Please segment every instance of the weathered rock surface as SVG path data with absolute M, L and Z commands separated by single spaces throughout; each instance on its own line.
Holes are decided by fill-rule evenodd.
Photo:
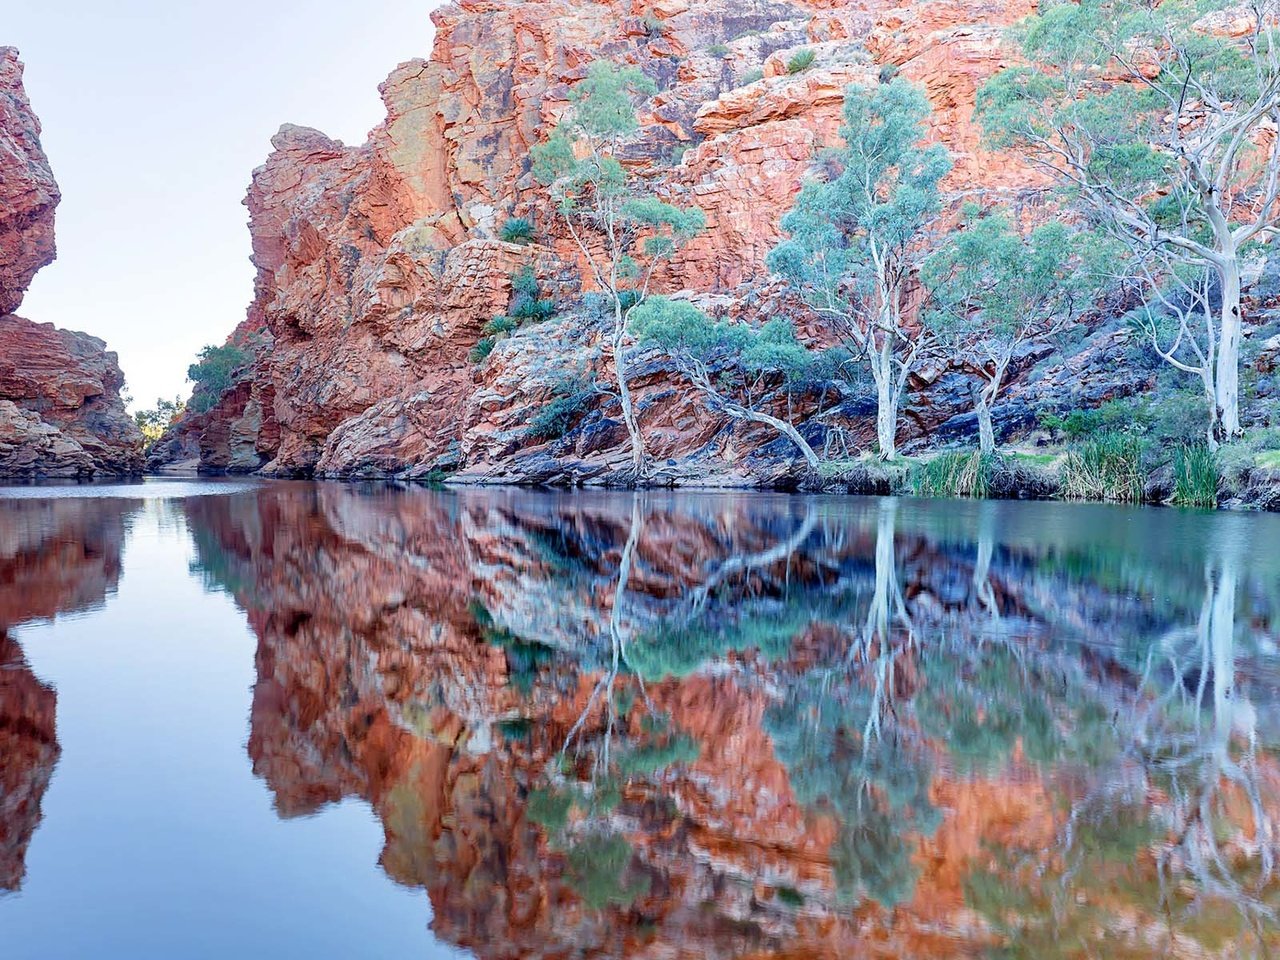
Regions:
M 958 195 L 979 186 L 1017 191 L 1036 186 L 1035 176 L 1008 159 L 982 153 L 970 117 L 976 84 L 1001 66 L 998 32 L 1029 9 L 975 0 L 951 0 L 943 5 L 780 0 L 576 4 L 559 1 L 466 0 L 435 10 L 436 40 L 430 58 L 402 64 L 381 87 L 388 117 L 361 147 L 348 147 L 306 127 L 282 126 L 246 197 L 257 277 L 255 300 L 231 340 L 251 355 L 237 386 L 204 414 L 189 414 L 153 452 L 153 467 L 197 455 L 206 470 L 296 475 L 424 475 L 443 469 L 471 478 L 571 482 L 606 479 L 627 457 L 616 402 L 602 394 L 564 440 L 551 446 L 528 437 L 528 423 L 570 378 L 608 377 L 599 328 L 576 303 L 577 253 L 528 171 L 528 152 L 553 125 L 590 61 L 603 57 L 634 63 L 654 79 L 660 91 L 641 111 L 644 135 L 628 161 L 670 196 L 705 210 L 709 228 L 660 279 L 664 288 L 718 296 L 721 309 L 764 317 L 753 301 L 778 305 L 765 283 L 764 256 L 780 237 L 779 225 L 818 149 L 836 140 L 846 85 L 878 82 L 882 69 L 897 69 L 924 83 L 937 110 L 933 134 L 959 155 L 950 186 Z M 643 428 L 659 462 L 668 461 L 674 482 L 757 482 L 784 469 L 792 453 L 765 430 L 746 429 L 704 409 L 670 368 L 644 361 L 637 382 Z M 507 304 L 510 274 L 531 264 L 565 307 L 560 318 L 504 340 L 486 361 L 467 359 L 484 324 Z M 827 427 L 869 436 L 862 404 L 850 401 L 806 429 L 821 441 Z M 518 247 L 493 240 L 505 220 L 517 214 L 534 220 L 540 244 Z M 801 48 L 815 51 L 814 66 L 792 77 L 785 64 Z
M 23 86 L 23 68 L 15 48 L 0 46 L 0 315 L 16 311 L 34 274 L 55 259 L 54 215 L 61 194 L 40 143 L 40 124 L 30 105 Z
M 140 430 L 126 412 L 120 394 L 124 381 L 115 353 L 106 350 L 103 341 L 85 334 L 61 330 L 49 324 L 37 324 L 15 316 L 0 317 L 0 476 L 23 477 L 41 476 L 74 477 L 133 474 L 142 471 Z
M 34 274 L 55 259 L 54 213 L 60 194 L 39 139 L 40 127 L 22 85 L 22 66 L 13 47 L 0 47 L 0 478 L 79 477 L 141 473 L 141 433 L 126 411 L 119 395 L 125 381 L 114 353 L 107 352 L 102 340 L 13 316 Z
M 949 148 L 956 166 L 943 185 L 954 205 L 976 195 L 1005 198 L 1033 219 L 1043 207 L 1044 176 L 1018 160 L 983 148 L 972 114 L 978 88 L 1009 61 L 1002 33 L 1034 8 L 1033 0 L 732 0 L 572 3 L 562 0 L 459 0 L 432 13 L 437 33 L 431 56 L 399 65 L 381 87 L 387 116 L 361 147 L 345 146 L 314 130 L 284 125 L 265 164 L 256 170 L 246 200 L 257 280 L 255 299 L 231 340 L 251 354 L 237 385 L 206 413 L 188 415 L 153 452 L 152 467 L 197 456 L 204 470 L 286 475 L 420 477 L 445 472 L 470 482 L 607 483 L 628 463 L 619 403 L 604 389 L 583 401 L 559 439 L 533 436 L 528 427 L 556 398 L 611 379 L 604 327 L 578 289 L 579 253 L 529 170 L 528 152 L 551 130 L 592 60 L 605 58 L 639 67 L 659 90 L 640 110 L 642 133 L 624 160 L 667 198 L 703 209 L 708 225 L 655 280 L 659 290 L 700 298 L 716 313 L 755 321 L 788 315 L 802 327 L 817 325 L 768 278 L 764 257 L 781 237 L 780 222 L 822 147 L 837 143 L 845 89 L 899 74 L 922 85 L 934 107 L 928 136 Z M 796 451 L 766 428 L 744 426 L 706 408 L 672 367 L 641 355 L 634 380 L 640 426 L 663 481 L 680 484 L 771 484 L 787 476 Z M 1115 376 L 1112 332 L 1053 372 L 1030 356 L 1019 364 L 996 419 L 1004 440 L 1035 431 L 1037 412 L 1144 389 L 1145 383 Z M 831 388 L 816 394 L 773 397 L 815 447 L 840 456 L 867 449 L 875 438 L 870 388 Z M 913 378 L 899 433 L 903 449 L 975 433 L 965 376 L 932 368 Z M 507 301 L 511 272 L 531 264 L 560 304 L 557 318 L 516 331 L 479 362 L 467 357 L 486 323 Z M 513 215 L 533 220 L 538 243 L 520 248 L 493 239 Z M 807 49 L 813 65 L 792 75 L 790 59 Z

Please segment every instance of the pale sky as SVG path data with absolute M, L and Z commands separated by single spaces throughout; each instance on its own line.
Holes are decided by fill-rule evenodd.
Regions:
M 428 14 L 440 0 L 0 0 L 0 45 L 16 45 L 25 64 L 26 89 L 43 127 L 42 141 L 62 191 L 56 224 L 58 259 L 37 274 L 18 313 L 30 319 L 101 336 L 120 356 L 134 408 L 153 405 L 158 396 L 188 395 L 185 369 L 203 344 L 221 343 L 243 317 L 253 290 L 246 208 L 242 204 L 252 170 L 268 156 L 270 138 L 284 121 L 311 126 L 349 144 L 359 144 L 384 115 L 376 87 L 400 61 L 429 54 L 433 32 Z

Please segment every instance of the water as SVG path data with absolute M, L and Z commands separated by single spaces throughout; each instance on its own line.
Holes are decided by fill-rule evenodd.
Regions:
M 98 488 L 25 488 L 0 494 L 0 956 L 7 958 L 338 957 L 1265 957 L 1280 951 L 1280 866 L 1279 517 L 1046 504 L 963 503 L 731 494 L 549 494 L 513 491 L 438 492 L 338 485 L 156 482 Z

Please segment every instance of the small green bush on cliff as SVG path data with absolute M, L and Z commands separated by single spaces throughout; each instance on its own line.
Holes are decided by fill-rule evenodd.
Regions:
M 807 48 L 798 52 L 790 58 L 787 64 L 787 70 L 790 75 L 796 75 L 808 69 L 814 62 L 816 58 L 816 53 L 813 49 Z
M 665 35 L 668 29 L 668 25 L 664 20 L 653 14 L 649 13 L 642 18 L 642 23 L 647 34 L 650 38 L 655 39 L 660 38 Z
M 534 224 L 530 219 L 523 217 L 516 217 L 506 221 L 500 229 L 500 239 L 506 242 L 524 245 L 530 244 L 535 240 L 536 234 Z
M 196 412 L 208 412 L 235 383 L 235 374 L 248 358 L 244 351 L 233 345 L 228 344 L 223 346 L 208 345 L 199 352 L 197 361 L 189 366 L 187 376 L 195 385 L 190 405 Z
M 479 340 L 468 353 L 469 359 L 474 363 L 482 363 L 493 351 L 497 342 L 497 337 L 490 335 L 486 335 Z
M 526 431 L 526 436 L 531 440 L 547 442 L 558 439 L 567 434 L 590 408 L 597 394 L 595 385 L 580 379 L 566 379 L 558 382 L 552 389 L 552 397 L 531 420 Z
M 542 322 L 553 316 L 556 309 L 555 300 L 540 297 L 540 289 L 536 274 L 531 266 L 526 265 L 511 277 L 511 295 L 507 313 L 493 318 L 482 328 L 482 339 L 470 350 L 469 357 L 473 363 L 481 363 L 490 355 L 498 342 L 528 323 Z

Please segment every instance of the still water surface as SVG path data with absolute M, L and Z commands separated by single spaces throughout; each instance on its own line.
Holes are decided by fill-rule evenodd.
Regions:
M 0 489 L 0 955 L 6 958 L 341 957 L 1272 957 L 1280 950 L 1280 634 L 1280 517 L 1065 505 L 719 494 L 550 494 L 514 491 L 439 492 L 335 485 L 154 482 L 137 486 Z

